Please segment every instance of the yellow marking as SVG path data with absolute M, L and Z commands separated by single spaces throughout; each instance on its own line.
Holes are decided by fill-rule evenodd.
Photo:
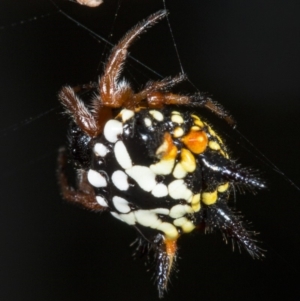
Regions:
M 204 126 L 204 123 L 200 120 L 194 120 L 194 124 L 200 127 L 201 128 L 205 127 Z
M 216 150 L 220 150 L 220 146 L 217 142 L 213 141 L 209 141 L 209 144 L 208 144 L 211 149 Z
M 192 222 L 188 221 L 186 223 L 182 225 L 182 230 L 186 233 L 188 233 L 194 230 L 195 228 L 195 227 Z
M 174 225 L 178 227 L 180 227 L 188 221 L 186 217 L 182 217 L 175 219 L 173 222 Z
M 201 197 L 200 193 L 198 194 L 196 194 L 193 196 L 191 201 L 192 205 L 196 204 L 200 202 L 200 195 Z
M 185 177 L 187 173 L 187 172 L 184 168 L 181 163 L 177 163 L 173 172 L 173 176 L 178 179 L 181 179 Z
M 176 228 L 171 224 L 166 222 L 162 222 L 157 228 L 157 230 L 161 231 L 165 233 L 167 239 L 174 240 L 178 238 L 178 232 Z
M 184 135 L 184 132 L 182 128 L 180 127 L 176 127 L 173 132 L 173 136 L 176 138 L 180 137 Z
M 215 203 L 216 203 L 218 197 L 217 190 L 213 191 L 215 192 L 204 192 L 202 193 L 202 197 L 201 199 L 203 203 L 207 205 L 211 205 Z
M 172 111 L 172 114 L 175 115 L 181 115 L 181 113 L 177 111 Z
M 192 204 L 192 209 L 195 211 L 193 212 L 197 212 L 200 211 L 201 207 L 201 205 L 199 201 L 198 203 Z
M 197 115 L 191 114 L 191 118 L 192 117 L 197 120 L 201 120 L 200 119 Z
M 226 191 L 227 189 L 228 191 L 229 185 L 228 181 L 227 183 L 226 183 L 222 185 L 218 186 L 218 192 L 222 192 L 221 193 Z
M 193 131 L 199 131 L 202 129 L 198 126 L 192 126 L 191 129 Z
M 214 137 L 218 136 L 217 135 L 215 131 L 209 126 L 208 127 L 208 131 L 210 134 L 211 135 Z
M 156 154 L 159 157 L 166 160 L 171 159 L 175 159 L 175 158 L 177 154 L 177 148 L 174 144 L 170 134 L 169 133 L 165 133 L 164 138 L 164 140 L 161 146 L 157 149 Z
M 189 172 L 193 172 L 196 168 L 196 161 L 194 155 L 188 150 L 184 148 L 182 148 L 181 153 L 181 164 L 186 171 Z

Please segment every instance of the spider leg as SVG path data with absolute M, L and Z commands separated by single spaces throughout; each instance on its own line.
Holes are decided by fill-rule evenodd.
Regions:
M 122 106 L 123 103 L 127 101 L 132 97 L 133 93 L 131 89 L 128 84 L 124 81 L 119 82 L 120 75 L 122 71 L 125 60 L 128 54 L 128 48 L 136 38 L 148 28 L 154 25 L 158 21 L 165 17 L 167 14 L 167 10 L 160 10 L 149 17 L 145 20 L 141 22 L 128 32 L 125 36 L 113 49 L 107 62 L 103 75 L 100 79 L 99 84 L 99 90 L 101 102 L 105 106 L 116 108 Z
M 224 200 L 222 200 L 213 205 L 207 206 L 206 211 L 206 215 L 205 222 L 207 231 L 212 231 L 216 228 L 220 230 L 223 234 L 227 243 L 227 238 L 232 238 L 233 248 L 236 241 L 238 247 L 243 246 L 247 251 L 253 258 L 258 259 L 264 257 L 263 250 L 256 245 L 256 241 L 253 237 L 257 233 L 247 231 L 244 227 L 240 216 L 234 214 L 230 209 Z
M 78 126 L 87 134 L 92 137 L 97 136 L 98 132 L 98 128 L 94 117 L 84 104 L 76 95 L 74 91 L 71 87 L 67 86 L 63 87 L 59 94 L 59 98 L 62 103 L 66 109 L 67 113 L 71 115 Z
M 208 158 L 200 156 L 203 166 L 207 167 L 208 174 L 212 173 L 211 172 L 220 174 L 225 180 L 238 185 L 242 185 L 254 191 L 255 188 L 262 189 L 266 188 L 265 183 L 257 176 L 251 173 L 251 169 L 243 167 L 231 160 L 224 158 L 217 154 L 214 154 Z M 221 165 L 216 162 L 220 160 L 223 161 Z
M 173 240 L 163 239 L 158 243 L 156 251 L 156 274 L 157 286 L 159 294 L 159 298 L 163 298 L 165 291 L 167 291 L 167 287 L 171 273 L 174 268 L 175 260 L 176 262 L 177 248 L 177 241 Z
M 158 234 L 151 240 L 149 240 L 142 235 L 135 241 L 134 241 L 132 245 L 137 244 L 136 248 L 133 254 L 134 257 L 142 257 L 147 256 L 146 261 L 146 265 L 150 265 L 155 271 L 154 277 L 156 282 L 159 293 L 159 298 L 163 298 L 164 294 L 167 290 L 168 283 L 176 262 L 177 250 L 177 240 L 169 240 L 165 238 L 162 234 Z
M 61 190 L 62 195 L 65 200 L 71 203 L 80 205 L 85 208 L 94 211 L 100 211 L 104 209 L 96 200 L 95 192 L 91 186 L 88 182 L 87 177 L 87 172 L 81 169 L 78 178 L 79 176 L 79 186 L 77 191 L 69 185 L 67 177 L 65 172 L 66 162 L 67 161 L 65 151 L 64 149 L 60 149 L 58 159 L 58 178 Z
M 228 124 L 234 127 L 236 123 L 232 116 L 221 106 L 218 102 L 214 101 L 209 97 L 204 96 L 199 93 L 195 95 L 191 96 L 169 93 L 165 93 L 154 91 L 150 91 L 147 96 L 147 100 L 149 104 L 149 107 L 157 107 L 157 108 L 161 107 L 165 104 L 170 105 L 170 104 L 175 105 L 181 105 L 193 108 L 204 107 L 209 110 L 220 118 L 225 120 Z

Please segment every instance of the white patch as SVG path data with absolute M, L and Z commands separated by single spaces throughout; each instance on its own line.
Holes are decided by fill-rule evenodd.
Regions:
M 107 141 L 114 143 L 118 140 L 118 136 L 122 134 L 123 132 L 123 127 L 121 122 L 116 120 L 112 120 L 114 119 L 110 120 L 105 124 L 104 131 L 104 135 Z
M 118 213 L 114 212 L 110 212 L 112 216 L 119 220 L 123 222 L 123 221 L 119 215 Z
M 156 110 L 150 110 L 149 112 L 153 117 L 155 119 L 159 121 L 163 121 L 164 118 L 162 113 Z
M 184 199 L 187 201 L 189 201 L 192 196 L 193 195 L 191 190 L 189 190 L 183 180 L 175 180 L 168 185 L 169 195 L 174 199 Z
M 138 210 L 134 212 L 135 216 L 136 219 L 138 223 L 146 227 L 157 228 L 158 225 L 161 224 L 161 221 L 160 221 L 155 213 L 148 210 Z
M 175 161 L 174 159 L 169 159 L 171 160 L 162 160 L 156 163 L 151 165 L 150 168 L 155 174 L 160 175 L 166 175 L 170 174 L 173 168 Z
M 188 207 L 192 208 L 191 207 L 186 205 L 182 205 L 178 204 L 178 205 L 173 206 L 170 211 L 170 214 L 169 215 L 173 218 L 178 218 L 183 216 L 186 215 L 187 211 L 188 210 L 190 210 L 186 207 Z
M 167 235 L 168 238 L 176 238 L 178 237 L 178 233 L 176 227 L 171 224 L 166 222 L 162 222 L 157 228 L 157 230 L 159 230 L 163 232 Z
M 124 169 L 127 169 L 132 167 L 132 161 L 126 148 L 123 142 L 124 141 L 119 141 L 115 144 L 114 149 L 114 151 L 116 159 L 121 167 Z
M 123 109 L 120 113 L 122 117 L 122 121 L 125 122 L 130 119 L 134 116 L 134 111 L 126 109 Z
M 144 118 L 145 125 L 148 127 L 152 126 L 152 121 L 148 118 Z
M 168 191 L 167 186 L 161 183 L 160 183 L 156 185 L 152 191 L 152 195 L 158 198 L 161 197 L 167 196 L 168 195 Z
M 181 163 L 177 163 L 173 172 L 173 176 L 178 179 L 180 179 L 184 178 L 187 174 L 186 170 L 184 168 Z
M 101 174 L 94 170 L 90 169 L 87 176 L 89 183 L 93 186 L 98 188 L 101 187 L 106 187 L 107 185 L 107 183 L 106 178 L 101 175 Z
M 96 196 L 96 200 L 100 206 L 101 205 L 103 207 L 108 207 L 106 200 L 102 197 L 100 196 Z
M 150 192 L 155 186 L 157 184 L 155 179 L 156 175 L 150 168 L 143 166 L 136 165 L 131 168 L 126 170 L 126 172 L 131 178 L 135 180 L 140 187 L 144 190 L 148 192 Z
M 186 217 L 181 217 L 179 218 L 174 220 L 173 223 L 175 226 L 180 227 L 188 221 Z
M 94 146 L 93 150 L 96 156 L 98 156 L 105 157 L 108 152 L 109 154 L 109 150 L 108 149 L 104 144 L 100 143 L 96 143 Z
M 131 212 L 127 214 L 121 214 L 119 215 L 121 219 L 121 220 L 130 225 L 134 225 L 136 221 L 135 218 L 135 216 L 133 212 Z
M 128 177 L 123 171 L 119 170 L 118 170 L 113 173 L 111 178 L 113 183 L 118 189 L 122 191 L 126 191 L 129 188 Z
M 184 121 L 181 115 L 179 115 L 175 114 L 177 115 L 172 115 L 171 120 L 173 122 L 179 124 L 183 124 L 184 122 Z
M 123 198 L 116 196 L 115 195 L 112 199 L 114 205 L 117 210 L 121 213 L 126 213 L 130 212 L 130 208 L 127 201 Z
M 155 209 L 151 209 L 150 211 L 158 214 L 169 215 L 170 210 L 166 208 L 157 208 Z

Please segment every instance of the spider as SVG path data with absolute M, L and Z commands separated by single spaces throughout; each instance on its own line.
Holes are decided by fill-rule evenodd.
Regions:
M 61 148 L 58 159 L 58 175 L 63 198 L 70 202 L 96 212 L 107 211 L 115 218 L 137 229 L 139 236 L 136 242 L 136 254 L 148 254 L 154 267 L 159 297 L 163 297 L 177 258 L 177 242 L 181 235 L 192 232 L 197 226 L 204 225 L 206 233 L 218 229 L 222 232 L 225 239 L 229 238 L 240 247 L 244 247 L 253 258 L 260 258 L 264 256 L 261 248 L 256 245 L 255 233 L 246 230 L 240 216 L 233 212 L 227 204 L 230 194 L 235 185 L 243 186 L 251 190 L 265 188 L 265 184 L 247 168 L 242 167 L 230 158 L 227 148 L 222 139 L 198 113 L 196 109 L 203 107 L 208 109 L 234 126 L 235 122 L 228 112 L 219 104 L 206 95 L 198 93 L 190 96 L 170 93 L 172 87 L 186 79 L 184 74 L 155 81 L 149 81 L 141 91 L 136 93 L 125 79 L 120 78 L 128 52 L 129 47 L 137 37 L 168 14 L 164 9 L 153 14 L 130 30 L 112 50 L 98 83 L 90 85 L 97 90 L 89 108 L 76 95 L 77 89 L 67 86 L 62 88 L 59 98 L 72 120 L 69 138 L 69 151 L 78 175 L 78 188 L 74 188 L 69 185 L 66 173 L 67 153 Z

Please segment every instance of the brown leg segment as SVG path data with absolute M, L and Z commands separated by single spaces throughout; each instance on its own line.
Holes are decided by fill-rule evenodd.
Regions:
M 127 57 L 128 53 L 128 48 L 136 38 L 148 28 L 154 25 L 158 21 L 166 16 L 167 13 L 164 9 L 155 13 L 140 23 L 128 32 L 122 40 L 114 47 L 106 65 L 104 73 L 100 80 L 99 85 L 100 98 L 103 104 L 108 107 L 115 107 L 113 108 L 121 107 L 123 103 L 127 100 L 131 90 L 128 85 L 124 84 L 120 84 L 119 80 L 123 67 L 124 62 Z
M 88 182 L 87 177 L 87 171 L 81 171 L 79 178 L 79 186 L 77 191 L 69 185 L 65 172 L 66 160 L 65 150 L 60 148 L 58 159 L 58 178 L 61 189 L 62 197 L 67 201 L 74 204 L 77 204 L 87 209 L 94 211 L 101 211 L 105 209 L 105 208 L 99 205 L 96 200 L 95 192 L 91 186 Z
M 59 95 L 60 100 L 67 110 L 67 112 L 71 115 L 78 126 L 87 134 L 91 137 L 95 137 L 99 134 L 99 130 L 94 117 L 84 104 L 76 95 L 73 89 L 67 86 L 68 87 L 63 87 Z

